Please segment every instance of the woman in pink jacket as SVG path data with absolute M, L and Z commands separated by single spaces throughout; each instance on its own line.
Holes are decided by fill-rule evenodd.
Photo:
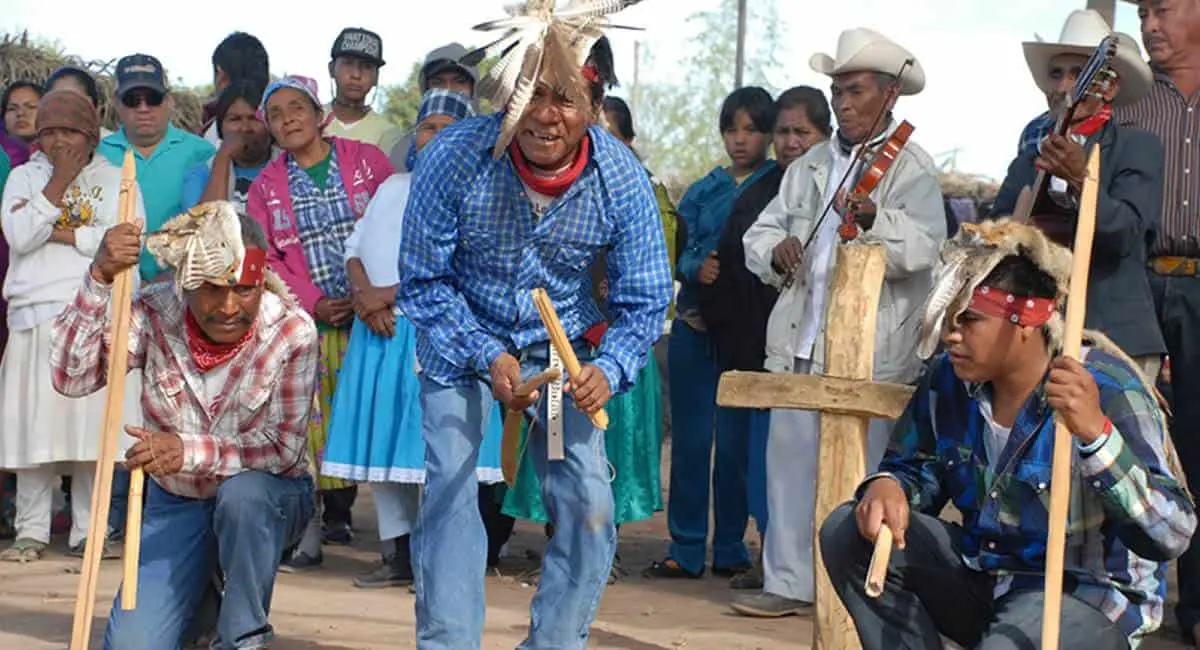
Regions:
M 309 433 L 310 454 L 319 474 L 335 383 L 347 344 L 354 315 L 344 260 L 344 244 L 378 187 L 394 172 L 387 156 L 376 146 L 336 137 L 325 137 L 322 132 L 329 120 L 318 99 L 317 84 L 312 78 L 291 76 L 272 83 L 264 93 L 258 112 L 283 152 L 261 172 L 249 191 L 247 213 L 264 227 L 269 243 L 268 262 L 318 323 L 321 349 L 318 390 L 320 411 L 312 417 Z M 320 478 L 318 485 L 321 496 L 326 541 L 344 544 L 350 542 L 350 510 L 356 490 L 355 485 L 338 479 Z M 285 569 L 298 570 L 321 564 L 322 520 L 314 517 L 299 547 L 285 563 Z

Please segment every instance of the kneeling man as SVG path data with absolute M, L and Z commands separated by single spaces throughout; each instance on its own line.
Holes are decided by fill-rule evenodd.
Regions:
M 142 400 L 146 429 L 128 429 L 140 441 L 127 452 L 126 464 L 150 474 L 142 533 L 137 609 L 122 612 L 117 595 L 108 624 L 104 648 L 118 650 L 178 648 L 216 576 L 224 582 L 213 649 L 266 648 L 273 635 L 267 619 L 276 572 L 285 547 L 296 541 L 313 511 L 313 485 L 307 469 L 306 429 L 316 378 L 316 327 L 265 265 L 266 236 L 254 222 L 237 214 L 229 202 L 206 203 L 170 221 L 148 239 L 147 248 L 174 273 L 175 283 L 154 284 L 134 297 L 129 341 L 129 368 L 144 370 Z M 106 385 L 111 286 L 116 274 L 139 263 L 141 225 L 124 223 L 108 230 L 79 292 L 54 323 L 51 361 L 54 386 L 66 396 L 84 396 L 98 391 Z
M 1160 408 L 1150 390 L 1151 384 L 1122 351 L 1098 334 L 1087 332 L 1081 362 L 1061 355 L 1064 305 L 1072 256 L 1066 249 L 1050 242 L 1035 228 L 1005 221 L 966 226 L 943 250 L 944 265 L 927 306 L 925 336 L 941 338 L 947 352 L 934 359 L 896 428 L 879 471 L 858 488 L 857 501 L 835 510 L 821 527 L 820 540 L 824 561 L 834 586 L 855 622 L 864 650 L 888 648 L 941 648 L 941 634 L 968 648 L 1028 648 L 1040 647 L 1051 469 L 1056 417 L 1061 419 L 1074 437 L 1060 647 L 1112 650 L 1134 647 L 1161 623 L 1168 562 L 1185 551 L 1196 524 L 1193 503 L 1182 485 Z M 882 596 L 867 598 L 863 583 L 875 537 L 885 523 L 897 538 Z M 962 515 L 961 526 L 936 518 L 949 500 Z

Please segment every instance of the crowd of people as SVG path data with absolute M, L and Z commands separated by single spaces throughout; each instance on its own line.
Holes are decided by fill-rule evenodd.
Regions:
M 132 468 L 148 473 L 138 609 L 112 608 L 106 648 L 265 648 L 274 636 L 268 614 L 277 573 L 321 570 L 324 546 L 353 543 L 358 486 L 370 488 L 381 545 L 379 565 L 351 579 L 355 588 L 408 588 L 415 596 L 419 648 L 478 648 L 483 629 L 485 568 L 501 564 L 516 519 L 545 523 L 546 543 L 525 648 L 583 648 L 604 586 L 629 574 L 619 555 L 620 526 L 667 511 L 669 550 L 639 573 L 647 580 L 727 578 L 735 613 L 765 619 L 804 613 L 815 600 L 815 542 L 866 649 L 940 647 L 943 635 L 966 647 L 1015 647 L 1039 641 L 1055 413 L 1075 438 L 1062 629 L 1064 647 L 1133 648 L 1162 624 L 1169 561 L 1178 558 L 1176 618 L 1187 641 L 1200 643 L 1200 546 L 1191 542 L 1197 516 L 1184 476 L 1200 471 L 1198 378 L 1200 321 L 1200 182 L 1189 176 L 1200 157 L 1200 9 L 1197 0 L 1140 0 L 1141 47 L 1092 10 L 1071 12 L 1057 41 L 1022 44 L 1033 82 L 1046 96 L 1048 111 L 1030 120 L 987 219 L 962 224 L 947 207 L 932 158 L 909 138 L 871 192 L 856 190 L 872 153 L 898 137 L 897 102 L 924 90 L 926 73 L 915 53 L 873 29 L 850 28 L 809 66 L 830 79 L 830 90 L 734 88 L 713 118 L 728 157 L 675 201 L 636 153 L 635 117 L 621 98 L 603 17 L 628 2 L 597 3 L 590 13 L 532 11 L 486 25 L 504 31 L 520 20 L 542 22 L 536 37 L 515 29 L 479 51 L 454 42 L 429 52 L 420 70 L 417 122 L 407 133 L 369 106 L 384 60 L 382 38 L 366 28 L 344 28 L 333 41 L 328 68 L 335 96 L 323 105 L 313 76 L 271 77 L 267 49 L 250 33 L 231 33 L 212 53 L 214 93 L 197 134 L 171 125 L 172 93 L 158 57 L 135 52 L 116 63 L 117 131 L 101 127 L 97 80 L 73 66 L 3 88 L 0 166 L 4 327 L 0 389 L 0 537 L 12 538 L 0 561 L 38 562 L 55 534 L 66 532 L 68 553 L 82 558 L 88 536 L 103 536 L 104 558 L 119 557 Z M 814 517 L 820 419 L 815 412 L 718 407 L 720 374 L 737 370 L 820 376 L 826 367 L 826 313 L 838 246 L 866 243 L 886 251 L 872 376 L 917 388 L 901 419 L 870 421 L 866 479 L 851 502 L 823 522 Z M 1082 360 L 1060 356 L 1072 243 L 1092 146 L 1101 161 Z M 119 465 L 106 531 L 88 530 L 110 350 L 121 342 L 130 350 Z M 546 289 L 582 370 L 530 391 L 523 383 L 548 368 L 570 368 L 549 338 L 530 290 Z M 137 289 L 129 341 L 108 341 L 113 280 L 128 270 Z M 883 598 L 861 591 L 873 541 L 885 525 L 897 538 Z M 136 220 L 117 225 L 121 163 L 131 151 L 137 170 Z M 1104 73 L 1092 80 L 1088 64 L 1111 43 Z M 659 454 L 668 435 L 670 453 L 665 504 Z M 756 558 L 745 543 L 751 517 L 762 542 Z M 485 81 L 476 66 L 485 54 L 501 58 Z M 963 516 L 957 525 L 937 519 L 948 502 Z M 516 446 L 519 463 L 509 476 L 501 456 Z

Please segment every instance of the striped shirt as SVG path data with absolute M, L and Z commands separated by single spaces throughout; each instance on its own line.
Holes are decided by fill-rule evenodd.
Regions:
M 1128 636 L 1132 649 L 1161 623 L 1166 592 L 1166 563 L 1186 551 L 1197 522 L 1190 498 L 1169 468 L 1165 446 L 1167 433 L 1163 414 L 1128 364 L 1094 347 L 1083 358 L 1099 389 L 1100 407 L 1113 424 L 1111 434 L 1086 448 L 1074 444 L 1065 569 L 1065 591 L 1099 609 Z M 979 399 L 990 387 L 966 384 L 957 377 L 946 355 L 934 360 L 900 420 L 875 477 L 888 474 L 900 482 L 914 510 L 937 517 L 949 500 L 962 515 L 961 546 L 967 567 L 992 574 L 1015 590 L 1043 588 L 1055 419 L 1041 385 L 1021 409 L 997 457 L 988 452 L 988 425 Z
M 1114 107 L 1114 117 L 1120 125 L 1140 128 L 1160 136 L 1165 149 L 1162 212 L 1158 238 L 1151 250 L 1151 256 L 1172 255 L 1200 257 L 1200 92 L 1187 99 L 1183 95 L 1166 73 L 1156 72 L 1154 86 L 1142 100 L 1130 106 Z
M 540 286 L 548 292 L 568 338 L 575 340 L 603 318 L 592 297 L 591 265 L 602 249 L 606 251 L 611 323 L 594 362 L 616 394 L 629 388 L 646 362 L 648 350 L 659 337 L 673 290 L 661 219 L 648 175 L 630 149 L 599 127 L 590 127 L 591 157 L 581 175 L 562 196 L 555 198 L 544 215 L 535 220 L 531 202 L 506 151 L 498 160 L 491 155 L 503 114 L 464 119 L 445 129 L 420 155 L 406 209 L 400 249 L 400 285 L 396 302 L 417 327 L 416 353 L 426 376 L 441 385 L 461 385 L 487 374 L 491 362 L 505 351 L 514 352 L 549 340 L 529 291 Z

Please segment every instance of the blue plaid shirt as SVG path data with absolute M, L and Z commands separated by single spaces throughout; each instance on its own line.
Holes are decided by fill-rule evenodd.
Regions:
M 447 128 L 420 154 L 407 207 L 401 245 L 398 304 L 418 329 L 416 352 L 426 377 L 445 385 L 462 385 L 479 375 L 487 376 L 491 362 L 505 351 L 514 352 L 549 340 L 529 292 L 536 287 L 546 288 L 568 337 L 575 340 L 603 318 L 592 298 L 590 268 L 599 251 L 606 248 L 610 325 L 593 363 L 603 371 L 614 393 L 629 388 L 645 362 L 648 349 L 658 339 L 673 290 L 663 231 L 655 196 L 644 168 L 627 147 L 597 126 L 590 127 L 591 157 L 581 176 L 538 220 L 507 152 L 498 160 L 491 156 L 503 114 L 465 119 Z
M 1031 149 L 1040 150 L 1041 142 L 1048 136 L 1055 126 L 1055 119 L 1046 112 L 1035 118 L 1024 127 L 1021 134 L 1018 149 L 1018 157 L 1022 156 Z
M 1103 351 L 1091 349 L 1085 361 L 1099 388 L 1102 409 L 1113 423 L 1113 433 L 1097 448 L 1083 451 L 1075 445 L 1067 538 L 1065 591 L 1098 608 L 1128 636 L 1132 646 L 1161 623 L 1166 587 L 1166 563 L 1186 551 L 1197 521 L 1192 503 L 1169 469 L 1164 448 L 1166 426 L 1161 412 L 1128 365 Z M 962 515 L 962 548 L 967 566 L 999 576 L 1012 576 L 1012 589 L 1041 589 L 1043 584 L 1055 420 L 1040 386 L 1018 415 L 1005 447 L 990 466 L 984 439 L 990 429 L 977 403 L 987 386 L 968 385 L 956 377 L 947 356 L 935 358 L 897 426 L 879 472 L 895 477 L 906 491 L 913 509 L 936 517 L 949 500 Z
M 324 188 L 318 188 L 308 173 L 297 164 L 292 156 L 287 157 L 288 180 L 299 238 L 302 244 L 312 281 L 324 295 L 334 298 L 343 298 L 349 295 L 349 283 L 345 265 L 345 241 L 353 232 L 356 218 L 343 182 L 336 152 L 331 146 L 328 177 Z

